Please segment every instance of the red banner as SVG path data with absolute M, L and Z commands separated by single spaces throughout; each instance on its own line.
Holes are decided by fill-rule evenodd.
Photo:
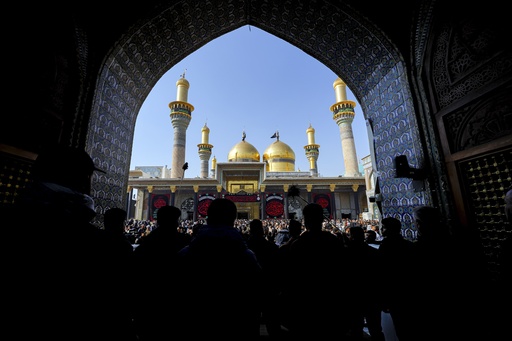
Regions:
M 328 192 L 324 194 L 314 194 L 313 197 L 313 202 L 318 204 L 321 205 L 324 211 L 324 216 L 330 218 L 328 219 L 332 219 L 331 208 L 331 196 Z
M 151 197 L 150 214 L 150 220 L 156 220 L 156 217 L 158 209 L 163 206 L 169 205 L 170 199 L 170 194 L 151 194 L 150 199 Z
M 206 193 L 208 194 L 203 194 L 199 195 L 197 211 L 197 214 L 198 218 L 206 218 L 207 214 L 207 211 L 210 204 L 216 197 L 215 195 Z
M 267 216 L 267 218 L 284 218 L 284 202 L 283 195 L 281 194 L 271 193 L 273 194 L 267 194 L 266 197 L 265 212 Z

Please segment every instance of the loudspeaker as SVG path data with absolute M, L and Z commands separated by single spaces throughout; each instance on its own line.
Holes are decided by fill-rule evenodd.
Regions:
M 380 202 L 382 199 L 382 195 L 379 193 L 375 194 L 374 196 L 370 196 L 369 198 L 369 202 L 373 202 L 372 203 L 376 202 Z
M 399 178 L 410 178 L 412 175 L 411 169 L 408 163 L 407 156 L 405 155 L 400 155 L 395 157 L 395 161 L 396 177 Z
M 427 176 L 427 171 L 424 169 L 419 169 L 410 167 L 408 163 L 407 156 L 405 155 L 400 155 L 395 157 L 395 162 L 396 178 L 409 178 L 415 180 L 425 180 Z

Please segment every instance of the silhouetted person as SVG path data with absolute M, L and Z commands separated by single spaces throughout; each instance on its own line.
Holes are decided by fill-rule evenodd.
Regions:
M 328 231 L 323 231 L 322 226 L 324 217 L 322 205 L 311 203 L 304 207 L 303 211 L 304 223 L 306 229 L 290 247 L 289 260 L 290 269 L 288 286 L 283 289 L 283 303 L 289 307 L 288 311 L 290 315 L 286 317 L 291 337 L 295 339 L 323 339 L 340 340 L 346 332 L 344 325 L 345 321 L 346 307 L 342 297 L 335 289 L 335 283 L 344 283 L 344 275 L 342 262 L 344 255 L 344 246 L 340 239 Z
M 420 323 L 419 336 L 424 340 L 435 338 L 440 339 L 440 335 L 447 340 L 458 339 L 488 339 L 494 329 L 491 325 L 493 321 L 491 300 L 485 297 L 493 294 L 497 290 L 491 282 L 483 261 L 483 256 L 473 244 L 470 238 L 464 237 L 455 238 L 441 213 L 439 209 L 431 206 L 418 206 L 413 209 L 413 218 L 418 231 L 418 237 L 415 243 L 417 286 L 423 289 L 417 298 L 418 308 L 417 318 Z M 488 294 L 474 296 L 468 300 L 467 292 L 480 292 Z M 471 235 L 469 227 L 464 230 L 464 235 Z M 446 290 L 446 288 L 463 288 L 467 290 Z
M 107 237 L 107 244 L 106 248 L 109 256 L 105 261 L 110 270 L 110 274 L 112 279 L 111 285 L 105 286 L 104 289 L 110 296 L 118 298 L 117 307 L 117 312 L 110 316 L 110 321 L 112 325 L 118 325 L 121 330 L 125 332 L 125 337 L 119 339 L 130 340 L 136 340 L 133 322 L 133 303 L 131 298 L 133 295 L 132 279 L 133 267 L 133 246 L 126 236 L 125 231 L 127 212 L 123 209 L 114 207 L 107 210 L 104 214 L 104 230 Z
M 278 290 L 276 286 L 277 257 L 278 247 L 275 243 L 266 239 L 264 233 L 263 222 L 259 219 L 252 219 L 249 224 L 249 236 L 246 243 L 249 249 L 254 252 L 263 272 L 263 284 L 261 288 L 263 292 L 262 320 L 267 327 L 267 331 L 270 336 L 279 335 L 281 328 L 276 315 L 275 305 L 277 300 Z
M 91 192 L 91 180 L 95 171 L 100 171 L 84 149 L 54 146 L 41 152 L 36 159 L 32 169 L 34 182 L 29 184 L 16 201 L 12 217 L 15 222 L 8 227 L 14 232 L 5 248 L 11 251 L 9 264 L 4 269 L 4 290 L 9 293 L 4 307 L 12 322 L 5 323 L 16 330 L 11 336 L 21 340 L 49 339 L 54 340 L 119 340 L 124 337 L 124 331 L 120 331 L 117 324 L 112 324 L 111 315 L 117 313 L 120 291 L 105 290 L 117 283 L 109 266 L 106 236 L 98 227 L 91 223 L 96 214 Z
M 294 241 L 298 239 L 302 232 L 302 224 L 299 220 L 291 219 L 288 226 L 289 235 L 289 239 L 285 242 L 279 246 L 279 250 L 280 258 L 281 260 L 288 256 L 288 253 L 290 248 Z
M 163 256 L 170 255 L 174 256 L 178 251 L 189 243 L 191 239 L 190 235 L 178 231 L 181 215 L 181 210 L 177 206 L 161 206 L 157 211 L 156 226 L 150 233 L 141 238 L 135 253 L 137 256 L 142 255 L 153 258 L 157 256 Z
M 289 239 L 286 243 L 292 242 L 298 238 L 302 232 L 302 225 L 301 221 L 295 219 L 291 219 L 289 223 L 288 228 L 290 234 L 290 238 Z
M 277 281 L 278 297 L 274 305 L 275 314 L 279 316 L 280 324 L 288 329 L 288 322 L 287 320 L 290 315 L 289 309 L 290 307 L 287 301 L 292 301 L 294 297 L 286 297 L 290 293 L 286 289 L 291 285 L 290 280 L 291 262 L 289 259 L 289 250 L 294 241 L 297 240 L 302 232 L 302 223 L 295 219 L 291 219 L 288 226 L 288 230 L 290 235 L 288 240 L 279 246 L 276 264 L 276 275 Z
M 123 209 L 114 207 L 107 210 L 104 214 L 104 229 L 108 238 L 111 243 L 110 246 L 114 248 L 118 251 L 117 255 L 124 257 L 120 260 L 124 261 L 127 257 L 131 263 L 131 258 L 133 254 L 133 246 L 130 241 L 126 236 L 125 232 L 127 212 Z
M 181 278 L 178 272 L 178 252 L 187 245 L 190 239 L 189 235 L 178 232 L 178 228 L 182 210 L 174 206 L 163 206 L 158 209 L 156 227 L 149 234 L 142 238 L 139 245 L 134 251 L 134 276 L 137 290 L 141 291 L 135 303 L 135 324 L 140 341 L 149 341 L 171 339 L 174 332 L 173 328 L 175 315 L 180 313 L 175 301 L 177 296 L 182 294 Z
M 449 288 L 461 288 L 464 284 L 458 281 L 463 274 L 458 272 L 461 264 L 457 261 L 458 251 L 447 225 L 445 224 L 440 212 L 437 208 L 430 206 L 418 206 L 413 209 L 413 217 L 418 233 L 417 239 L 414 243 L 416 259 L 417 286 L 423 289 L 416 294 L 417 312 L 416 316 L 421 327 L 418 331 L 418 339 L 428 340 L 443 336 L 450 340 L 464 332 L 457 324 L 460 313 L 457 309 L 462 301 L 459 301 L 461 291 L 445 290 Z
M 182 296 L 182 300 L 176 304 L 182 309 L 179 315 L 181 328 L 179 337 L 190 339 L 252 340 L 259 339 L 263 279 L 262 270 L 254 252 L 249 249 L 241 232 L 234 227 L 237 214 L 237 207 L 232 201 L 222 198 L 217 198 L 211 202 L 207 212 L 207 222 L 189 244 L 179 252 L 182 268 L 180 281 L 187 294 Z
M 415 304 L 413 301 L 413 296 L 409 291 L 404 289 L 404 285 L 409 285 L 415 282 L 416 278 L 414 268 L 415 264 L 414 257 L 413 243 L 402 236 L 401 231 L 401 222 L 396 218 L 392 217 L 382 218 L 381 225 L 381 229 L 383 237 L 378 250 L 382 266 L 382 277 L 377 281 L 381 283 L 381 290 L 383 302 L 383 310 L 391 315 L 395 329 L 396 334 L 400 341 L 417 341 L 416 326 L 415 327 L 416 320 L 414 313 Z
M 381 320 L 382 303 L 380 299 L 380 295 L 367 295 L 363 289 L 377 279 L 381 278 L 381 267 L 379 254 L 377 249 L 367 244 L 364 239 L 365 230 L 359 225 L 351 225 L 346 231 L 348 239 L 346 246 L 346 255 L 343 262 L 346 267 L 347 274 L 347 278 L 344 284 L 350 292 L 346 295 L 350 310 L 348 314 L 349 329 L 349 333 L 353 341 L 364 339 L 364 332 L 365 320 L 372 341 L 385 341 Z
M 272 267 L 274 266 L 276 254 L 277 254 L 278 246 L 265 238 L 263 224 L 260 219 L 252 219 L 249 224 L 249 236 L 246 241 L 247 245 L 255 254 L 261 266 L 264 270 L 272 271 Z

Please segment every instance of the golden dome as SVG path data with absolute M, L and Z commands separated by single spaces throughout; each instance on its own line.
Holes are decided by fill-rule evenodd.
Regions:
M 260 162 L 260 155 L 257 149 L 253 145 L 248 142 L 244 139 L 233 147 L 228 154 L 228 162 Z
M 263 155 L 263 161 L 266 162 L 266 170 L 270 172 L 291 172 L 295 171 L 295 154 L 291 147 L 285 143 L 281 141 L 277 140 L 270 145 L 265 151 Z

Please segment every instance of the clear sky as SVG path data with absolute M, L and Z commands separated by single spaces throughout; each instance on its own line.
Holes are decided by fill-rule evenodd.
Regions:
M 141 108 L 136 123 L 130 169 L 140 166 L 172 166 L 173 131 L 168 104 L 176 99 L 177 89 L 175 84 L 186 69 L 185 77 L 189 82 L 188 101 L 194 108 L 191 121 L 187 129 L 186 148 L 186 161 L 189 165 L 184 178 L 194 178 L 200 176 L 200 162 L 197 145 L 201 142 L 201 130 L 205 124 L 210 128 L 209 142 L 213 147 L 209 167 L 214 156 L 218 162 L 227 162 L 228 154 L 232 147 L 242 140 L 242 133 L 246 132 L 246 141 L 254 145 L 260 154 L 260 162 L 266 148 L 275 141 L 271 137 L 277 130 L 281 141 L 289 145 L 295 152 L 295 171 L 310 171 L 304 148 L 308 143 L 306 131 L 310 125 L 315 129 L 315 143 L 320 145 L 317 164 L 319 176 L 329 177 L 343 175 L 345 171 L 339 128 L 333 119 L 330 108 L 336 101 L 333 83 L 338 76 L 318 61 L 290 44 L 253 26 L 245 26 L 220 37 L 205 45 L 178 63 L 159 80 L 149 94 Z M 347 100 L 356 101 L 355 118 L 352 125 L 358 161 L 370 154 L 366 124 L 360 105 L 348 87 Z

